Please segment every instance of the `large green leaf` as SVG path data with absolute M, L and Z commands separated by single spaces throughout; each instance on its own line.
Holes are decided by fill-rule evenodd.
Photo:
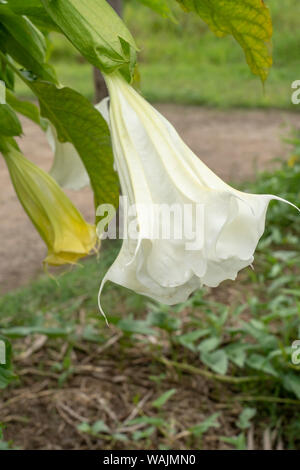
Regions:
M 29 49 L 31 57 L 35 59 L 38 62 L 43 62 L 45 58 L 46 49 L 46 45 L 45 40 L 43 36 L 39 30 L 33 26 L 31 22 L 26 18 L 17 15 L 5 4 L 0 4 L 0 21 L 5 27 L 18 41 L 21 46 L 25 46 Z
M 0 4 L 0 39 L 2 52 L 6 52 L 17 62 L 24 67 L 30 72 L 41 78 L 53 81 L 55 77 L 53 70 L 46 62 L 46 43 L 43 35 L 33 24 L 28 18 L 14 14 L 6 4 Z
M 95 198 L 95 203 L 96 207 L 102 203 L 113 204 L 116 209 L 118 205 L 119 185 L 117 175 L 113 168 L 113 157 L 110 138 L 110 133 L 106 122 L 101 115 L 88 100 L 77 92 L 69 88 L 58 88 L 53 84 L 37 81 L 30 84 L 40 102 L 41 115 L 51 121 L 56 128 L 59 140 L 63 142 L 70 142 L 74 145 L 82 160 L 89 175 Z
M 186 11 L 195 11 L 209 26 L 217 36 L 231 35 L 236 39 L 243 49 L 245 53 L 247 61 L 253 73 L 260 76 L 263 82 L 266 80 L 269 69 L 272 64 L 272 57 L 270 44 L 272 35 L 272 22 L 269 9 L 262 0 L 177 0 Z
M 0 104 L 0 134 L 6 136 L 18 136 L 22 134 L 22 128 L 19 120 L 16 114 L 11 107 L 7 104 Z
M 124 23 L 109 4 L 104 0 L 42 0 L 44 7 L 55 23 L 60 27 L 63 32 L 74 45 L 89 62 L 104 72 L 109 73 L 119 68 L 128 78 L 132 75 L 135 63 L 136 55 L 136 46 L 133 38 Z
M 19 15 L 24 15 L 28 16 L 32 15 L 34 16 L 45 15 L 45 10 L 40 0 L 7 0 L 8 5 L 11 10 L 15 13 Z
M 45 10 L 40 0 L 8 0 L 8 4 L 11 10 L 15 13 L 19 15 L 25 15 L 30 18 L 31 21 L 40 27 L 45 28 L 49 30 L 61 30 L 57 26 L 49 16 Z

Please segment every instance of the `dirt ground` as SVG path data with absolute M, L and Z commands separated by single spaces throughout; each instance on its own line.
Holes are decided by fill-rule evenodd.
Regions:
M 51 343 L 19 365 L 18 373 L 22 381 L 23 387 L 11 389 L 4 393 L 0 405 L 1 420 L 7 427 L 5 434 L 7 440 L 13 440 L 14 444 L 24 449 L 41 450 L 79 450 L 128 449 L 128 442 L 109 442 L 100 437 L 92 437 L 79 431 L 77 426 L 81 422 L 94 422 L 100 419 L 108 423 L 110 428 L 129 437 L 132 431 L 139 430 L 142 426 L 125 424 L 140 415 L 140 411 L 150 416 L 157 417 L 157 411 L 151 407 L 151 402 L 165 391 L 174 387 L 181 400 L 170 400 L 164 410 L 175 432 L 172 438 L 165 439 L 157 432 L 151 436 L 151 449 L 158 449 L 159 444 L 164 443 L 177 449 L 186 449 L 188 436 L 185 430 L 193 424 L 195 408 L 198 412 L 200 421 L 217 411 L 222 411 L 222 433 L 226 435 L 235 434 L 234 423 L 242 409 L 241 404 L 232 402 L 231 392 L 226 393 L 226 398 L 231 401 L 231 405 L 218 404 L 214 395 L 215 387 L 202 377 L 189 375 L 178 377 L 175 370 L 158 365 L 151 371 L 158 375 L 162 373 L 167 373 L 163 388 L 149 379 L 149 370 L 151 370 L 151 356 L 145 356 L 145 352 L 138 349 L 131 351 L 124 361 L 116 362 L 116 355 L 122 356 L 122 352 L 118 350 L 118 344 L 114 344 L 114 350 L 107 354 L 96 348 L 92 348 L 89 354 L 83 355 L 76 351 L 74 373 L 62 387 L 56 386 L 59 375 L 49 371 L 39 372 L 39 366 L 46 357 L 47 366 L 54 363 L 54 355 L 58 358 L 59 352 L 51 347 Z M 228 448 L 225 444 L 219 443 L 218 435 L 212 430 L 205 438 L 205 449 Z M 141 448 L 141 444 L 130 442 L 130 448 L 137 449 Z M 136 396 L 143 397 L 138 406 L 133 403 Z
M 288 136 L 292 128 L 300 128 L 300 116 L 295 113 L 273 110 L 239 110 L 223 111 L 194 107 L 171 105 L 158 105 L 158 109 L 173 123 L 186 142 L 207 165 L 226 181 L 239 181 L 253 177 L 257 169 L 270 168 L 273 159 L 279 157 L 287 157 L 290 150 L 288 145 L 282 142 L 282 137 Z M 20 286 L 25 285 L 42 271 L 42 263 L 46 250 L 44 245 L 22 209 L 15 195 L 3 159 L 0 163 L 0 218 L 1 222 L 0 239 L 0 294 Z M 46 170 L 50 169 L 52 161 L 52 154 L 43 134 L 38 128 L 28 120 L 22 119 L 25 136 L 21 141 L 21 146 L 26 156 Z M 93 207 L 91 191 L 87 188 L 76 193 L 68 191 L 69 195 L 88 220 L 93 220 Z
M 156 355 L 152 347 L 146 348 L 144 343 L 138 341 L 124 352 L 124 345 L 128 340 L 112 326 L 110 339 L 103 345 L 82 342 L 74 344 L 71 357 L 72 367 L 62 373 L 56 367 L 62 362 L 68 349 L 68 344 L 62 339 L 52 340 L 42 335 L 33 335 L 14 343 L 14 365 L 20 381 L 19 386 L 11 387 L 1 393 L 0 408 L 0 418 L 5 427 L 5 439 L 19 449 L 34 450 L 126 450 L 144 449 L 151 450 L 162 448 L 179 450 L 192 449 L 219 450 L 232 449 L 231 445 L 222 438 L 235 436 L 241 432 L 236 423 L 241 412 L 244 408 L 241 391 L 231 383 L 225 383 L 205 377 L 206 372 L 197 362 L 195 355 L 175 349 L 178 362 L 174 363 L 166 358 L 171 355 L 167 347 Z M 259 450 L 284 449 L 281 424 L 272 429 L 268 427 L 269 413 L 257 401 L 255 405 L 260 420 L 245 431 L 245 447 L 249 450 Z M 220 426 L 212 428 L 202 436 L 193 436 L 189 430 L 209 417 L 217 412 Z M 149 429 L 149 425 L 132 421 L 144 415 L 150 419 L 163 419 L 163 423 L 153 430 L 148 438 L 134 437 L 135 433 Z M 83 423 L 94 423 L 98 421 L 105 423 L 109 432 L 101 432 L 91 436 L 78 427 Z M 172 388 L 174 394 L 159 411 L 153 406 L 153 401 Z M 285 419 L 288 423 L 295 409 L 281 404 L 285 409 Z M 251 390 L 251 384 L 246 384 L 247 390 Z M 15 354 L 19 345 L 21 353 Z M 181 364 L 188 367 L 179 368 Z

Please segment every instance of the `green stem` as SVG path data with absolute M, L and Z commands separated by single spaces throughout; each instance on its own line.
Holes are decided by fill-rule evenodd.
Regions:
M 252 401 L 263 402 L 278 403 L 296 405 L 300 406 L 300 400 L 293 399 L 287 398 L 274 397 L 266 396 L 235 396 L 233 401 Z
M 209 379 L 215 380 L 220 382 L 227 383 L 238 384 L 252 382 L 256 382 L 264 380 L 270 380 L 270 377 L 253 376 L 235 377 L 223 375 L 212 373 L 206 370 L 197 368 L 197 367 L 187 364 L 169 360 L 165 358 L 159 358 L 158 356 L 157 360 L 163 364 L 168 367 L 173 367 L 183 371 L 189 372 L 192 374 L 200 375 Z
M 33 93 L 35 96 L 36 94 L 34 88 L 31 84 L 30 80 L 26 79 L 26 78 L 9 58 L 8 59 L 4 53 L 0 51 L 0 57 L 18 76 L 30 89 Z M 56 85 L 58 84 L 56 83 L 55 83 Z
M 0 52 L 0 56 L 5 63 L 17 74 L 20 79 L 26 83 L 29 88 L 31 88 L 29 83 L 20 71 L 6 56 L 1 50 Z

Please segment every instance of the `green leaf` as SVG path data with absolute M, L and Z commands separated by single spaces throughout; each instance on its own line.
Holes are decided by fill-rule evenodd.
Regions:
M 52 67 L 46 63 L 46 42 L 44 37 L 28 18 L 14 14 L 5 4 L 0 4 L 0 38 L 2 51 L 7 53 L 17 62 L 24 67 L 30 72 L 41 78 L 52 81 L 57 81 Z
M 0 104 L 0 134 L 6 136 L 20 136 L 22 133 L 22 127 L 20 122 L 16 114 L 11 107 L 7 104 Z
M 10 450 L 11 448 L 11 442 L 6 442 L 4 439 L 3 431 L 4 427 L 0 422 L 0 451 L 5 450 Z
M 278 348 L 278 338 L 274 335 L 269 334 L 267 327 L 261 322 L 254 319 L 253 318 L 250 322 L 246 323 L 247 322 L 242 322 L 242 328 L 244 332 L 250 335 L 257 340 L 260 345 L 263 349 L 270 349 L 272 350 Z
M 259 354 L 252 354 L 247 360 L 246 362 L 248 366 L 254 369 L 276 377 L 278 377 L 278 373 L 271 363 L 263 356 Z
M 220 440 L 226 443 L 230 444 L 237 450 L 246 450 L 247 448 L 245 436 L 243 433 L 242 433 L 237 436 L 233 437 L 220 437 Z
M 77 429 L 81 432 L 86 433 L 90 433 L 91 431 L 91 427 L 88 422 L 84 422 L 80 423 L 77 427 Z
M 100 334 L 98 329 L 96 328 L 91 324 L 87 324 L 84 328 L 82 333 L 82 337 L 84 340 L 92 342 L 101 344 L 105 343 L 106 338 L 102 335 Z
M 136 431 L 132 434 L 132 438 L 134 441 L 138 441 L 142 439 L 146 439 L 150 437 L 155 431 L 157 429 L 153 426 L 151 426 L 145 430 L 141 431 Z
M 162 418 L 150 416 L 143 416 L 134 419 L 130 421 L 126 422 L 126 426 L 132 426 L 136 424 L 140 424 L 151 425 L 158 427 L 160 427 L 164 425 L 165 424 L 165 420 Z
M 148 314 L 147 320 L 151 326 L 154 326 L 162 329 L 169 332 L 178 330 L 180 328 L 181 322 L 179 318 L 176 318 L 172 316 L 169 312 L 159 311 L 153 311 Z
M 14 147 L 16 150 L 20 151 L 19 147 L 15 139 L 12 137 L 5 136 L 0 134 L 0 152 L 4 154 L 5 154 L 9 151 L 10 147 Z
M 205 336 L 210 333 L 210 329 L 198 329 L 200 330 L 195 330 L 185 334 L 177 337 L 178 342 L 183 346 L 193 351 L 197 350 L 196 349 L 195 341 L 196 341 L 202 337 Z
M 290 372 L 284 376 L 283 383 L 284 388 L 289 391 L 295 394 L 298 399 L 300 399 L 300 378 L 299 374 L 296 374 L 292 372 Z
M 124 442 L 128 441 L 128 437 L 124 434 L 120 433 L 116 432 L 118 433 L 111 433 L 111 437 L 114 439 L 112 440 Z
M 6 100 L 9 105 L 18 113 L 23 115 L 39 125 L 41 125 L 41 121 L 40 114 L 38 107 L 34 104 L 32 102 L 26 101 L 21 100 L 14 95 L 11 91 L 7 90 L 6 91 Z
M 170 389 L 159 397 L 154 401 L 152 402 L 152 406 L 159 409 L 163 407 L 168 400 L 176 393 L 176 389 Z
M 36 326 L 18 326 L 14 327 L 8 328 L 0 330 L 8 337 L 11 338 L 18 338 L 25 337 L 29 335 L 36 334 L 47 335 L 45 336 L 56 338 L 68 336 L 73 330 L 73 327 L 67 326 L 63 328 Z
M 186 11 L 195 11 L 209 26 L 214 33 L 219 37 L 230 34 L 236 39 L 243 49 L 248 63 L 252 72 L 260 77 L 264 83 L 268 75 L 268 71 L 272 64 L 271 44 L 272 30 L 272 22 L 269 9 L 262 0 L 177 0 Z
M 96 67 L 106 73 L 110 73 L 120 68 L 128 79 L 132 75 L 136 59 L 136 52 L 137 48 L 133 38 L 124 23 L 109 4 L 104 0 L 42 0 L 44 7 L 53 20 L 61 29 L 66 36 L 88 61 Z
M 10 383 L 16 379 L 16 377 L 14 373 L 10 370 L 1 365 L 0 366 L 0 389 L 3 389 L 7 387 Z
M 15 13 L 19 15 L 26 15 L 34 23 L 38 26 L 44 28 L 48 30 L 55 30 L 60 31 L 60 29 L 51 19 L 47 13 L 40 0 L 8 0 L 8 4 L 11 10 Z
M 32 15 L 36 16 L 41 15 L 43 14 L 41 13 L 46 11 L 42 5 L 40 0 L 7 0 L 9 8 L 15 13 L 19 15 L 24 15 L 28 16 Z
M 7 89 L 13 90 L 14 88 L 15 81 L 14 72 L 9 68 L 7 64 L 3 61 L 1 65 L 0 66 L 0 80 L 4 82 L 6 90 Z
M 230 361 L 239 367 L 243 367 L 245 363 L 246 357 L 246 351 L 249 347 L 250 346 L 240 343 L 233 343 L 225 347 L 224 349 Z
M 101 203 L 112 204 L 116 209 L 118 205 L 119 187 L 117 175 L 113 168 L 113 157 L 110 138 L 110 133 L 107 124 L 101 115 L 87 99 L 77 92 L 69 88 L 58 88 L 53 84 L 37 81 L 31 83 L 31 87 L 39 99 L 42 116 L 50 120 L 56 128 L 59 140 L 63 142 L 71 142 L 74 146 L 80 156 L 89 175 L 92 188 L 94 192 L 95 206 L 98 207 Z
M 42 62 L 45 58 L 46 48 L 45 40 L 43 36 L 39 30 L 35 27 L 32 24 L 28 19 L 21 16 L 17 15 L 6 5 L 0 3 L 0 21 L 5 27 L 16 39 L 23 48 L 24 44 L 30 52 L 31 57 L 38 62 Z
M 240 429 L 244 430 L 250 427 L 251 425 L 251 420 L 256 414 L 257 409 L 248 407 L 246 409 L 245 407 L 239 416 L 237 423 L 237 425 Z
M 171 19 L 174 21 L 175 19 L 172 11 L 170 7 L 170 3 L 169 0 L 139 0 L 139 2 L 146 6 L 150 8 L 154 11 L 159 14 L 163 17 Z
M 227 371 L 228 367 L 228 359 L 225 351 L 223 350 L 218 350 L 210 353 L 204 352 L 200 355 L 202 362 L 215 372 L 219 374 L 225 375 Z
M 141 320 L 137 320 L 129 318 L 127 318 L 120 320 L 117 324 L 118 328 L 127 333 L 137 334 L 148 335 L 155 335 L 156 332 L 152 329 L 150 327 L 148 323 L 148 322 Z
M 202 422 L 190 428 L 190 431 L 193 435 L 198 437 L 203 435 L 205 433 L 211 428 L 219 428 L 220 426 L 220 422 L 219 424 L 218 419 L 220 415 L 218 412 L 213 414 L 208 418 Z
M 109 428 L 108 427 L 103 420 L 98 420 L 93 424 L 91 428 L 91 432 L 96 435 L 103 432 L 105 433 L 109 432 Z
M 220 342 L 220 339 L 217 337 L 211 337 L 204 340 L 199 344 L 197 348 L 200 352 L 204 352 L 204 353 L 213 351 L 213 350 L 217 348 Z

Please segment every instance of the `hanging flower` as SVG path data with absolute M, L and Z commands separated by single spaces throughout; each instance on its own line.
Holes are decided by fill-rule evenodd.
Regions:
M 23 207 L 48 247 L 48 254 L 44 262 L 45 264 L 56 265 L 61 265 L 67 263 L 76 263 L 78 259 L 87 255 L 96 247 L 96 236 L 95 227 L 85 222 L 82 216 L 69 199 L 56 183 L 53 178 L 27 159 L 17 150 L 11 145 L 8 150 L 4 155 L 16 193 Z
M 264 231 L 267 206 L 272 199 L 281 199 L 275 196 L 248 194 L 233 189 L 212 172 L 186 145 L 179 136 L 173 126 L 119 75 L 115 73 L 105 77 L 110 95 L 109 120 L 116 168 L 119 175 L 123 195 L 128 199 L 129 207 L 135 206 L 137 233 L 132 234 L 132 218 L 125 215 L 123 230 L 126 234 L 119 255 L 103 279 L 99 294 L 99 300 L 104 283 L 109 280 L 166 304 L 173 304 L 185 301 L 193 291 L 204 285 L 214 287 L 227 279 L 234 280 L 240 270 L 252 264 L 256 247 Z M 161 232 L 164 217 L 153 217 L 153 209 L 157 206 L 180 208 L 191 216 L 186 217 L 188 230 L 180 237 L 152 236 Z M 182 233 L 182 216 L 175 219 L 175 232 Z
M 90 179 L 83 163 L 77 151 L 72 143 L 68 142 L 60 142 L 57 136 L 57 132 L 54 126 L 48 120 L 48 126 L 46 132 L 46 136 L 51 149 L 54 155 L 54 161 L 51 169 L 50 174 L 61 187 L 65 189 L 78 190 L 90 185 Z M 107 97 L 94 106 L 100 113 L 106 121 L 108 120 L 107 103 Z
M 50 174 L 61 187 L 66 189 L 79 190 L 90 184 L 90 180 L 83 163 L 78 153 L 72 143 L 68 142 L 61 143 L 58 139 L 55 127 L 49 122 L 46 133 L 49 145 L 54 154 L 54 161 L 51 169 Z

